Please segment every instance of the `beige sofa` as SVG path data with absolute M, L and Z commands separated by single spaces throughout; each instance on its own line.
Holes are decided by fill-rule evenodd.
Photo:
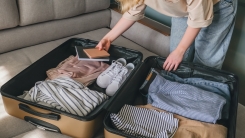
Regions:
M 0 86 L 44 55 L 70 38 L 75 37 L 80 37 L 99 41 L 116 23 L 121 18 L 121 14 L 109 8 L 110 4 L 110 0 L 0 0 Z M 146 24 L 156 24 L 150 27 L 137 22 L 127 31 L 115 41 L 112 43 L 115 44 L 137 50 L 142 52 L 145 58 L 152 55 L 168 56 L 169 52 L 169 37 L 157 29 L 164 28 L 169 31 L 169 28 L 149 20 L 143 23 Z M 44 131 L 36 128 L 32 125 L 24 121 L 8 115 L 5 111 L 0 94 L 0 138 L 32 138 L 36 137 L 41 138 L 66 138 L 70 137 L 61 134 Z M 238 122 L 238 136 L 240 137 L 244 132 L 240 127 L 241 123 L 245 121 L 241 119 Z M 239 111 L 238 116 L 241 117 L 245 114 L 245 108 L 239 104 Z M 97 137 L 103 137 L 103 129 L 94 136 Z

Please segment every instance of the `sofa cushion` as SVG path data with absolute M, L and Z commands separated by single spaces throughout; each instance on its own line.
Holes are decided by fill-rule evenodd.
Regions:
M 0 30 L 9 28 L 16 27 L 19 23 L 19 15 L 16 3 L 16 0 L 0 0 Z
M 51 20 L 62 19 L 71 17 L 90 12 L 105 9 L 109 7 L 110 1 L 108 0 L 40 0 L 18 0 L 19 5 L 20 19 L 20 26 L 23 26 L 31 24 L 38 23 Z
M 35 45 L 42 43 L 59 39 L 89 31 L 94 30 L 101 28 L 108 27 L 110 23 L 110 11 L 108 10 L 102 10 L 102 11 L 85 14 L 71 18 L 67 19 L 60 20 L 56 20 L 48 22 L 37 24 L 22 27 L 18 27 L 10 29 L 0 31 L 0 43 L 1 41 L 0 49 L 0 53 L 6 52 L 20 48 Z

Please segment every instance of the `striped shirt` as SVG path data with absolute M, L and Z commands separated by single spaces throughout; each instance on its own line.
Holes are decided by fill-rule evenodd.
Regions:
M 211 123 L 216 123 L 217 120 L 221 118 L 221 112 L 226 102 L 225 98 L 221 96 L 211 92 L 203 90 L 193 86 L 186 84 L 182 84 L 177 82 L 173 82 L 166 79 L 159 75 L 157 75 L 153 82 L 151 84 L 149 88 L 148 101 L 148 103 L 153 105 L 155 107 L 165 110 L 169 112 L 175 113 L 182 116 L 192 119 Z
M 121 109 L 118 114 L 111 113 L 110 116 L 114 126 L 121 131 L 133 136 L 143 138 L 145 137 L 150 138 L 168 138 L 173 136 L 176 131 L 178 127 L 178 119 L 174 118 L 172 113 L 160 112 L 151 109 L 141 108 L 129 105 L 124 105 Z
M 60 78 L 52 80 L 40 81 L 35 83 L 35 85 L 29 92 L 30 98 L 31 96 L 30 101 L 40 103 L 38 102 L 43 102 L 55 108 L 72 114 L 81 116 L 85 116 L 91 112 L 91 111 L 108 98 L 108 96 L 102 93 L 92 90 L 89 89 L 80 83 L 79 83 L 68 77 L 63 77 L 65 78 Z

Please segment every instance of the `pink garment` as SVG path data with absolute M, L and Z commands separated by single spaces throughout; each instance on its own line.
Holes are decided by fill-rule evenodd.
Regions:
M 78 60 L 78 58 L 73 56 L 71 56 L 69 57 L 60 63 L 59 64 L 56 68 L 49 69 L 46 73 L 47 73 L 48 78 L 52 80 L 61 77 L 70 77 L 75 80 L 87 86 L 94 82 L 94 81 L 103 71 L 109 67 L 109 65 L 103 62 L 98 61 L 94 61 Z

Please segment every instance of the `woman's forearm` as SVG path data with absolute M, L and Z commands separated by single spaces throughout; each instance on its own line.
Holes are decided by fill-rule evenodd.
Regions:
M 175 49 L 177 50 L 184 54 L 187 49 L 188 49 L 195 39 L 201 29 L 202 28 L 193 28 L 188 26 L 184 35 L 177 48 Z
M 113 41 L 123 33 L 135 23 L 135 21 L 133 21 L 123 18 L 121 18 L 113 28 L 113 29 L 104 36 L 103 39 L 106 39 L 110 41 L 111 42 Z

